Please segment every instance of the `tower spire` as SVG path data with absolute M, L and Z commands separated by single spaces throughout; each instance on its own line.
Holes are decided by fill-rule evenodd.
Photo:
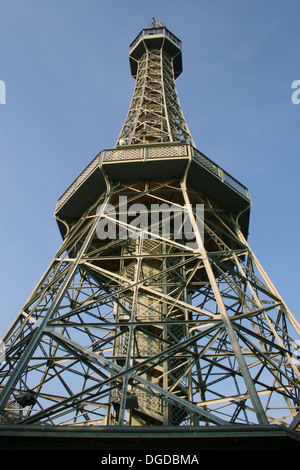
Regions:
M 147 144 L 169 142 L 180 142 L 194 144 L 180 105 L 176 89 L 175 80 L 182 71 L 182 62 L 181 41 L 172 34 L 163 24 L 161 19 L 153 18 L 148 29 L 143 29 L 130 46 L 129 55 L 132 75 L 135 79 L 135 86 L 129 110 L 117 142 L 116 146 L 125 145 Z
M 166 26 L 163 23 L 163 22 L 162 18 L 154 17 L 152 17 L 151 22 L 149 24 L 149 28 L 156 28 Z

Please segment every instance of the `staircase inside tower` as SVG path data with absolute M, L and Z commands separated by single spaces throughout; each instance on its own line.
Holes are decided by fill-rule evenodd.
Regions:
M 180 324 L 185 318 L 185 312 L 173 307 L 168 309 L 164 302 L 148 295 L 139 294 L 122 300 L 116 305 L 115 312 L 117 324 L 117 338 L 114 345 L 114 355 L 119 365 L 124 366 L 129 360 L 134 364 L 141 362 L 146 363 L 141 370 L 142 375 L 148 380 L 173 393 L 182 398 L 187 399 L 188 395 L 186 384 L 185 371 L 187 367 L 187 360 L 181 357 L 171 357 L 167 361 L 155 363 L 154 358 L 160 356 L 166 347 L 179 342 L 186 337 L 185 326 Z M 186 417 L 186 411 L 180 407 L 166 403 L 163 399 L 149 391 L 142 390 L 133 385 L 129 387 L 127 394 L 130 399 L 128 407 L 129 411 L 128 420 L 131 425 L 179 425 Z M 144 280 L 156 277 L 156 285 L 155 289 L 159 292 L 167 294 L 172 291 L 172 280 L 167 273 L 167 258 L 162 260 L 161 256 L 165 250 L 163 246 L 154 240 L 131 241 L 132 254 L 139 249 L 139 243 L 142 243 L 142 253 L 148 257 L 141 267 L 140 278 Z M 136 271 L 137 267 L 136 263 L 132 262 L 121 271 L 122 275 L 133 283 L 137 281 Z M 112 400 L 114 408 L 114 415 L 113 422 L 120 424 L 118 415 L 121 401 L 120 390 L 113 392 Z M 133 317 L 140 325 L 131 332 L 128 326 L 128 320 Z

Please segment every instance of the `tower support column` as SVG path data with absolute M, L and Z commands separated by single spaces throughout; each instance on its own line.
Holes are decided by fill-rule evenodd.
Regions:
M 191 222 L 194 230 L 197 246 L 196 250 L 200 253 L 202 259 L 218 305 L 220 314 L 221 317 L 227 332 L 238 362 L 252 401 L 254 408 L 256 412 L 259 424 L 264 425 L 268 424 L 264 411 L 250 375 L 242 353 L 229 318 L 213 272 L 210 263 L 206 250 L 205 250 L 203 238 L 199 232 L 199 228 L 191 208 L 192 207 L 188 196 L 185 180 L 183 180 L 181 184 L 184 197 Z

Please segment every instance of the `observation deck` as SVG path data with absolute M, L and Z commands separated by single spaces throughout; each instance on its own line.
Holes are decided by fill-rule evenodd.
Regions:
M 137 74 L 138 61 L 147 50 L 154 49 L 161 49 L 169 54 L 173 57 L 174 75 L 176 79 L 182 73 L 182 55 L 181 50 L 182 48 L 181 41 L 165 27 L 159 27 L 157 28 L 153 28 L 143 29 L 130 45 L 129 48 L 129 57 L 132 76 L 135 78 Z
M 108 179 L 114 183 L 129 183 L 151 181 L 161 181 L 173 179 L 181 180 L 187 169 L 187 184 L 195 190 L 202 194 L 209 195 L 210 199 L 222 208 L 227 210 L 235 216 L 243 212 L 239 221 L 244 235 L 248 235 L 249 212 L 251 203 L 248 189 L 228 173 L 198 150 L 191 145 L 178 142 L 174 143 L 137 146 L 125 146 L 113 149 L 102 150 L 83 171 L 58 200 L 55 209 L 55 215 L 62 233 L 66 230 L 62 221 L 68 224 L 73 223 L 81 217 L 100 196 L 106 189 Z

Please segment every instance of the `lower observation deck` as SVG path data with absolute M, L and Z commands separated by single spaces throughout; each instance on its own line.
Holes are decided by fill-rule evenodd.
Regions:
M 92 204 L 96 202 L 99 197 L 107 188 L 107 181 L 125 183 L 132 183 L 150 181 L 161 181 L 173 179 L 181 180 L 187 171 L 186 184 L 196 191 L 206 196 L 221 208 L 225 209 L 235 216 L 243 213 L 239 221 L 245 237 L 248 233 L 249 212 L 251 203 L 247 188 L 203 154 L 190 145 L 178 142 L 139 146 L 124 146 L 109 150 L 104 150 L 99 153 L 60 198 L 57 203 L 55 210 L 55 215 L 62 231 L 65 231 L 59 221 L 63 221 L 68 224 L 78 220 Z

